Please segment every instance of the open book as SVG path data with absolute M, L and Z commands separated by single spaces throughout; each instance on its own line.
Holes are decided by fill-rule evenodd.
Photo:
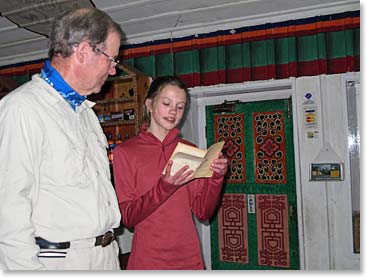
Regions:
M 206 150 L 202 149 L 179 142 L 176 147 L 170 158 L 173 162 L 171 170 L 171 175 L 173 175 L 180 169 L 187 164 L 191 170 L 193 170 L 193 174 L 194 178 L 211 177 L 213 173 L 210 169 L 210 166 L 213 161 L 218 158 L 221 151 L 224 145 L 225 141 L 221 141 L 212 145 Z M 166 167 L 163 172 L 165 174 Z

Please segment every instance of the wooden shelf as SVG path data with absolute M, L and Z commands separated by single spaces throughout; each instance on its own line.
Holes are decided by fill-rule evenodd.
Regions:
M 151 81 L 150 77 L 134 68 L 126 65 L 121 65 L 115 76 L 110 76 L 102 87 L 100 93 L 91 95 L 87 98 L 95 103 L 93 109 L 97 116 L 108 141 L 109 146 L 108 151 L 108 157 L 111 163 L 113 160 L 112 148 L 116 141 L 125 140 L 138 134 L 143 115 L 144 105 L 144 100 Z
M 134 102 L 136 101 L 135 97 L 123 97 L 119 98 L 116 98 L 106 99 L 94 101 L 96 104 L 101 105 L 106 105 L 118 103 L 125 103 Z
M 128 75 L 124 75 L 126 76 L 112 76 L 108 77 L 107 82 L 109 82 L 122 80 L 126 81 L 125 80 L 129 81 L 133 80 L 134 76 Z
M 94 94 L 89 96 L 88 99 L 96 103 L 93 108 L 93 109 L 100 120 L 116 118 L 117 119 L 99 122 L 108 140 L 109 145 L 112 145 L 116 141 L 121 138 L 129 138 L 138 134 L 143 115 L 144 104 L 144 100 L 152 78 L 134 68 L 127 65 L 120 65 L 115 76 L 109 76 L 106 82 L 103 86 L 99 94 Z M 113 161 L 113 156 L 111 147 L 109 146 L 108 153 L 108 157 L 111 163 Z M 123 115 L 126 118 L 135 118 L 127 120 L 121 119 Z
M 134 125 L 136 122 L 136 120 L 112 120 L 114 121 L 110 120 L 112 121 L 102 122 L 101 121 L 101 126 L 104 127 L 114 126 L 123 125 Z

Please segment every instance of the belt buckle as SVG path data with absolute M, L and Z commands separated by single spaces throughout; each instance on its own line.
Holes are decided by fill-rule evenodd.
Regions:
M 109 231 L 108 233 L 107 231 L 107 233 L 103 235 L 101 242 L 101 246 L 104 247 L 108 246 L 114 239 L 115 237 L 114 238 L 114 233 Z

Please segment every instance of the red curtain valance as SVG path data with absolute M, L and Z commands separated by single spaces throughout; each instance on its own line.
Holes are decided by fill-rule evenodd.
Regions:
M 351 11 L 342 13 L 261 25 L 221 31 L 176 39 L 169 39 L 146 43 L 124 46 L 122 52 L 123 61 L 153 77 L 165 75 L 179 75 L 190 87 L 226 83 L 234 83 L 255 80 L 278 79 L 308 75 L 331 74 L 353 71 L 359 71 L 360 11 Z
M 122 46 L 120 54 L 125 63 L 153 77 L 168 75 L 178 75 L 186 82 L 189 87 L 211 85 L 223 83 L 235 83 L 255 80 L 278 79 L 312 75 L 341 73 L 360 70 L 360 11 L 351 11 L 342 13 L 259 25 L 190 36 L 181 38 L 161 40 L 139 44 Z M 31 75 L 39 71 L 44 61 L 40 60 L 0 68 L 0 74 L 9 76 L 21 83 L 29 79 Z

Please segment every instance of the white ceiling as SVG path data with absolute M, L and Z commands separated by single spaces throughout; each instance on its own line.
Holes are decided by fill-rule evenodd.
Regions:
M 126 35 L 126 43 L 137 43 L 173 37 L 178 37 L 215 31 L 281 21 L 335 13 L 360 9 L 360 2 L 356 0 L 235 0 L 95 0 L 91 1 L 59 0 L 0 0 L 0 30 L 0 66 L 45 58 L 47 54 L 47 37 L 20 27 L 8 19 L 20 12 L 26 12 L 22 15 L 33 22 L 19 24 L 32 30 L 32 26 L 47 30 L 51 20 L 60 11 L 59 6 L 88 5 L 92 2 L 98 8 L 105 11 L 121 25 Z M 47 19 L 34 16 L 31 10 L 41 2 L 46 2 L 52 9 L 43 14 Z

